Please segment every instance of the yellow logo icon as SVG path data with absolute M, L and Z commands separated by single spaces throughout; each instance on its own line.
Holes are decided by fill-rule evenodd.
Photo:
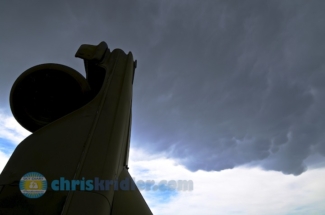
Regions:
M 22 193 L 24 195 L 29 198 L 38 198 L 45 194 L 47 187 L 47 182 L 44 176 L 41 174 L 37 172 L 30 172 L 26 174 L 21 178 L 19 186 Z

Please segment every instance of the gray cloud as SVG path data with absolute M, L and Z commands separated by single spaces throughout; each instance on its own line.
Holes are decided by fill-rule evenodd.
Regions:
M 97 44 L 104 39 L 112 49 L 118 47 L 127 51 L 131 50 L 138 61 L 134 86 L 134 95 L 132 143 L 153 153 L 162 151 L 194 171 L 199 169 L 210 170 L 221 170 L 242 165 L 257 165 L 266 169 L 281 171 L 287 174 L 300 174 L 307 169 L 305 160 L 313 156 L 325 155 L 325 147 L 323 131 L 325 120 L 321 112 L 324 108 L 324 68 L 325 44 L 323 40 L 325 33 L 323 26 L 325 19 L 323 13 L 324 1 L 300 1 L 162 1 L 158 2 L 146 1 L 125 1 L 113 2 L 97 1 L 97 4 L 84 1 L 45 3 L 41 1 L 27 2 L 12 2 L 1 8 L 1 27 L 4 31 L 0 44 L 2 48 L 0 52 L 2 77 L 0 98 L 3 106 L 7 106 L 6 102 L 11 84 L 22 71 L 36 64 L 47 62 L 62 63 L 83 71 L 82 62 L 73 58 L 74 53 L 81 43 Z

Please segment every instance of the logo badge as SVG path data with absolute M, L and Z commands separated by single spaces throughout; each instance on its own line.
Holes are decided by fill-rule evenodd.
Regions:
M 47 189 L 47 182 L 45 177 L 41 174 L 37 172 L 30 172 L 26 174 L 21 178 L 19 186 L 22 193 L 24 195 L 29 198 L 38 198 L 45 194 L 45 193 Z

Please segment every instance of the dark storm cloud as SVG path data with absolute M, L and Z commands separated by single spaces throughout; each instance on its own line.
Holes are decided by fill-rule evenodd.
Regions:
M 306 169 L 304 160 L 308 157 L 318 154 L 325 156 L 324 136 L 325 120 L 323 114 L 325 97 L 324 88 L 325 74 L 324 56 L 325 44 L 323 40 L 325 33 L 323 25 L 325 21 L 324 1 L 250 1 L 181 1 L 122 1 L 107 3 L 100 1 L 96 3 L 81 1 L 58 1 L 50 4 L 41 2 L 11 2 L 1 9 L 1 28 L 5 30 L 1 38 L 1 67 L 3 77 L 1 81 L 2 101 L 7 98 L 11 84 L 22 71 L 35 64 L 47 62 L 55 62 L 67 64 L 83 72 L 82 61 L 73 59 L 74 51 L 83 43 L 96 44 L 103 40 L 107 41 L 111 48 L 119 47 L 127 51 L 131 50 L 138 61 L 134 86 L 132 144 L 145 148 L 153 153 L 164 151 L 169 156 L 178 160 L 191 170 L 220 170 L 242 165 L 259 165 L 266 169 L 276 170 L 291 174 L 299 174 Z
M 322 25 L 324 18 L 320 9 L 323 5 L 318 2 L 306 5 L 302 2 L 260 2 L 256 1 L 236 2 L 232 1 L 213 4 L 190 5 L 186 9 L 176 2 L 173 6 L 161 6 L 160 18 L 164 23 L 161 32 L 160 41 L 156 43 L 156 49 L 160 51 L 161 63 L 152 67 L 153 74 L 150 80 L 158 80 L 147 85 L 149 89 L 143 89 L 137 100 L 142 100 L 142 104 L 136 103 L 135 109 L 143 114 L 135 115 L 134 139 L 142 140 L 139 145 L 145 143 L 159 151 L 168 150 L 170 156 L 178 159 L 190 169 L 220 170 L 248 163 L 288 173 L 298 174 L 305 170 L 304 159 L 315 152 L 314 147 L 319 148 L 318 153 L 325 154 L 320 148 L 323 143 L 323 120 L 321 115 L 323 87 L 314 81 L 324 80 L 324 29 Z M 149 78 L 142 83 L 150 82 Z

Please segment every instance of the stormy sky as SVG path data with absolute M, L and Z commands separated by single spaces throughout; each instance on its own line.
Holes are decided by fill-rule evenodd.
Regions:
M 60 63 L 71 67 L 84 74 L 83 62 L 73 56 L 81 44 L 97 44 L 102 41 L 106 41 L 110 49 L 120 48 L 127 52 L 131 51 L 138 62 L 134 83 L 132 131 L 131 147 L 144 151 L 148 154 L 163 154 L 166 159 L 171 159 L 192 173 L 201 171 L 210 172 L 227 170 L 239 167 L 258 168 L 287 175 L 299 176 L 312 167 L 323 168 L 325 164 L 325 118 L 324 114 L 325 106 L 325 13 L 325 1 L 277 0 L 268 1 L 252 0 L 213 0 L 197 1 L 179 0 L 152 1 L 146 0 L 98 1 L 39 1 L 35 0 L 25 1 L 5 1 L 0 8 L 0 107 L 4 115 L 10 116 L 9 95 L 12 84 L 21 73 L 32 66 L 43 63 Z

